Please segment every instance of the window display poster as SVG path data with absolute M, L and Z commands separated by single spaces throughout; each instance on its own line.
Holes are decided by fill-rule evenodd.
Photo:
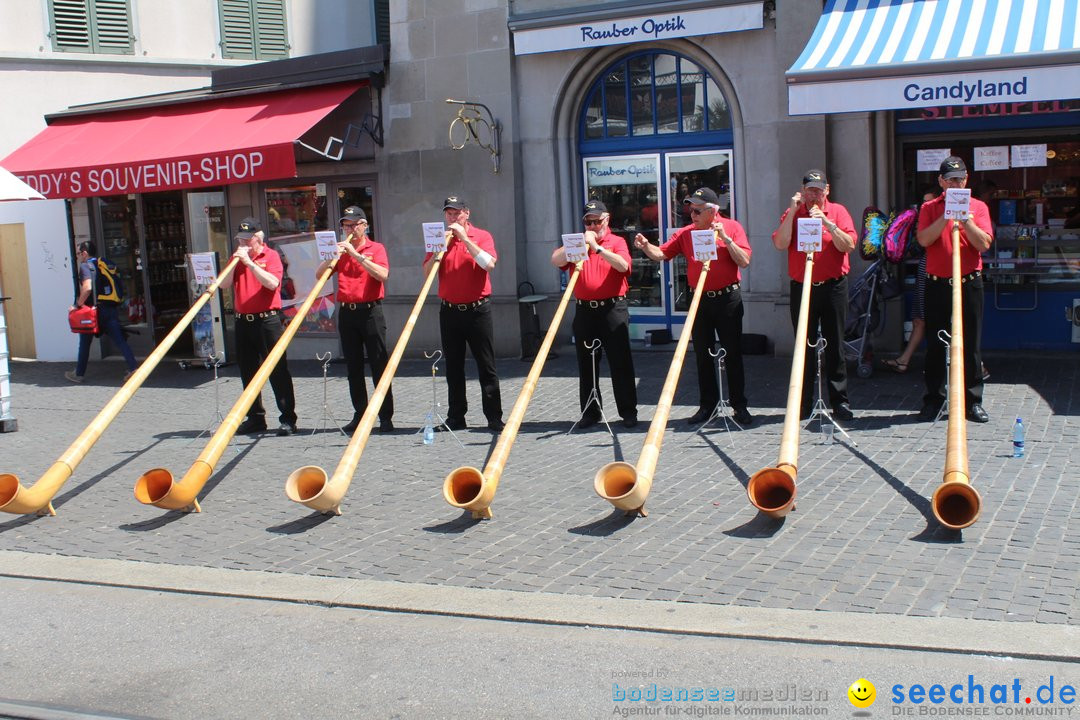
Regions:
M 1046 151 L 1047 147 L 1045 143 L 1039 144 L 1011 145 L 1011 162 L 1013 167 L 1043 167 L 1047 165 Z
M 919 149 L 917 152 L 917 171 L 921 172 L 926 171 L 938 172 L 940 168 L 941 163 L 952 154 L 950 148 L 937 148 L 935 149 Z
M 817 218 L 799 218 L 797 221 L 797 249 L 801 252 L 820 252 L 822 249 L 822 221 Z
M 702 262 L 717 259 L 716 236 L 715 230 L 691 230 L 691 237 L 695 259 Z
M 971 190 L 968 188 L 947 188 L 945 194 L 945 205 L 944 218 L 954 220 L 967 220 L 970 215 L 970 210 Z
M 1016 224 L 1016 211 L 1017 205 L 1015 200 L 1003 199 L 998 202 L 998 221 L 999 225 L 1011 225 Z
M 320 252 L 313 234 L 302 234 L 274 243 L 275 248 L 281 257 L 285 276 L 293 279 L 288 299 L 282 298 L 283 314 L 290 322 L 314 287 L 316 279 L 316 269 L 321 263 Z M 333 333 L 336 329 L 333 319 L 335 287 L 329 281 L 323 287 L 319 295 L 314 301 L 306 316 L 302 318 L 299 333 L 313 334 L 322 333 Z M 283 279 L 283 286 L 288 283 Z
M 974 147 L 974 167 L 975 171 L 981 171 L 1004 170 L 1009 169 L 1009 146 L 986 146 L 986 147 Z
M 210 359 L 217 357 L 217 344 L 215 336 L 215 325 L 212 304 L 208 302 L 203 304 L 191 323 L 194 351 L 195 357 Z M 216 254 L 212 252 L 190 254 L 191 282 L 192 297 L 199 297 L 217 277 Z
M 586 260 L 587 256 L 587 251 L 584 234 L 582 233 L 571 233 L 562 235 L 562 241 L 566 254 L 567 262 L 574 263 Z

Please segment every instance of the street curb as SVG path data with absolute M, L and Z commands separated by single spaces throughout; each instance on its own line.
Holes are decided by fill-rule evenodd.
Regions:
M 319 605 L 330 607 L 413 613 L 544 624 L 816 644 L 947 652 L 1080 663 L 1074 649 L 1080 646 L 1080 628 L 1048 624 L 875 614 L 744 607 L 665 601 L 606 598 L 303 575 L 27 553 L 18 551 L 0 551 L 0 576 L 199 595 Z

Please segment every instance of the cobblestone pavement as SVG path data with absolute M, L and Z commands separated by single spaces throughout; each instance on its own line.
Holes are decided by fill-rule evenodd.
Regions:
M 348 440 L 337 432 L 318 432 L 324 393 L 320 364 L 293 359 L 302 432 L 294 437 L 234 438 L 201 496 L 202 514 L 166 512 L 136 503 L 131 490 L 140 474 L 158 465 L 181 477 L 206 444 L 195 436 L 215 419 L 215 387 L 209 370 L 181 370 L 171 362 L 157 369 L 55 497 L 56 517 L 0 516 L 0 549 L 42 553 L 512 590 L 771 607 L 1074 624 L 1080 621 L 1080 520 L 1076 444 L 1080 395 L 1076 356 L 991 356 L 986 401 L 990 424 L 967 424 L 971 474 L 984 502 L 979 522 L 960 534 L 941 529 L 933 519 L 928 499 L 942 477 L 946 425 L 915 421 L 923 386 L 915 368 L 904 376 L 879 371 L 869 380 L 849 380 L 857 418 L 848 427 L 858 446 L 822 444 L 816 431 L 801 433 L 798 510 L 780 521 L 756 515 L 743 489 L 751 473 L 776 463 L 790 359 L 747 357 L 748 389 L 757 424 L 745 431 L 693 433 L 683 420 L 696 409 L 696 379 L 692 359 L 686 363 L 644 519 L 626 519 L 592 491 L 594 472 L 613 458 L 635 463 L 671 357 L 671 346 L 636 352 L 642 424 L 632 431 L 613 424 L 614 438 L 601 426 L 566 435 L 577 413 L 575 365 L 570 347 L 549 361 L 504 473 L 489 521 L 472 521 L 445 503 L 440 489 L 447 472 L 461 465 L 482 466 L 496 438 L 483 428 L 458 433 L 463 446 L 443 432 L 427 447 L 417 432 L 432 402 L 430 364 L 412 359 L 402 364 L 395 386 L 397 433 L 371 437 L 339 517 L 321 516 L 289 501 L 283 491 L 286 476 L 300 465 L 317 464 L 333 472 Z M 28 486 L 61 454 L 120 386 L 122 364 L 95 361 L 84 386 L 64 382 L 65 365 L 15 362 L 11 371 L 18 432 L 0 435 L 0 472 L 13 472 Z M 513 358 L 499 360 L 506 417 L 528 370 L 528 364 Z M 328 389 L 331 411 L 348 420 L 344 365 L 332 364 Z M 225 414 L 241 390 L 236 366 L 222 368 L 220 410 Z M 1028 427 L 1026 458 L 1011 458 L 1011 423 L 1020 414 Z M 470 368 L 470 422 L 482 425 L 477 384 Z M 435 393 L 445 403 L 445 383 L 440 372 Z M 612 398 L 606 377 L 601 392 Z

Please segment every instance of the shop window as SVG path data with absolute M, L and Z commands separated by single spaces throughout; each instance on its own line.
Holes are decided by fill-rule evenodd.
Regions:
M 49 0 L 50 26 L 53 50 L 60 51 L 112 54 L 134 54 L 129 0 Z
M 698 133 L 731 129 L 731 116 L 728 103 L 716 83 L 703 68 L 686 58 L 667 52 L 647 52 L 633 55 L 616 63 L 604 71 L 588 92 L 582 120 L 582 137 L 587 140 L 650 136 L 659 134 Z
M 222 54 L 224 58 L 254 59 L 261 60 L 288 57 L 289 45 L 284 0 L 219 0 Z
M 316 270 L 320 262 L 315 241 L 315 232 L 335 228 L 331 223 L 325 185 L 320 183 L 266 188 L 266 197 L 268 224 L 265 228 L 267 245 L 281 255 L 284 272 L 280 288 L 284 315 L 291 319 L 314 287 Z M 333 333 L 334 326 L 331 320 L 333 287 L 328 283 L 314 302 L 306 317 L 301 320 L 300 334 Z

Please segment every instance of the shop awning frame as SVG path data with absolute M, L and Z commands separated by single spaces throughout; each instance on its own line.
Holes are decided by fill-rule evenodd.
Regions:
M 223 96 L 95 113 L 52 116 L 48 127 L 1 162 L 20 179 L 49 198 L 67 198 L 186 189 L 296 177 L 296 143 L 309 130 L 369 82 L 365 80 L 264 92 L 233 93 Z
M 1055 100 L 1080 96 L 1080 12 L 1077 0 L 830 0 L 802 54 L 787 72 L 789 114 L 796 115 L 904 109 L 935 106 Z

